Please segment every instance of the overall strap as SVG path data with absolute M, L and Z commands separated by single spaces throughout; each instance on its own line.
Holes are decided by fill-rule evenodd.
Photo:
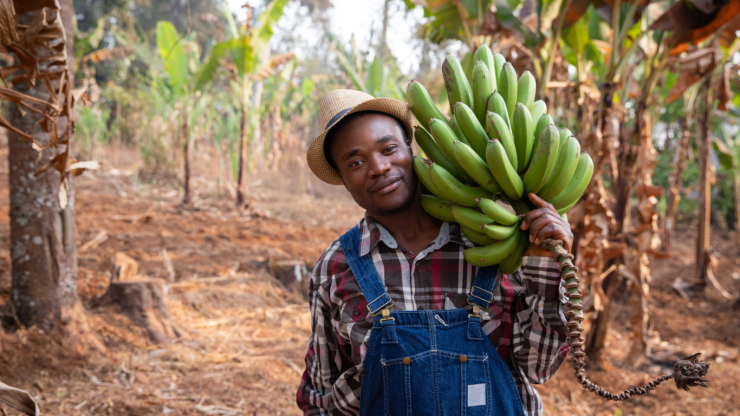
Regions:
M 386 291 L 374 265 L 371 255 L 360 256 L 360 248 L 361 232 L 358 224 L 338 238 L 346 258 L 358 284 L 368 303 L 367 307 L 371 315 L 375 316 L 380 313 L 383 309 L 392 307 L 394 303 Z
M 483 267 L 479 267 L 475 278 L 473 284 L 470 295 L 468 299 L 468 304 L 476 305 L 486 310 L 493 299 L 493 288 L 498 272 L 498 265 L 493 266 Z

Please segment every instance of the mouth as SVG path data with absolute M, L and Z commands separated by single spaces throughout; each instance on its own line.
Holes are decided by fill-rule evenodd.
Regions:
M 403 178 L 402 176 L 397 176 L 393 177 L 390 177 L 380 181 L 369 189 L 370 193 L 377 193 L 383 195 L 392 192 L 398 188 Z

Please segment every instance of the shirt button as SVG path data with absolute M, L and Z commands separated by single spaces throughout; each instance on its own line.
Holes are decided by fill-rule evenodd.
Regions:
M 403 360 L 403 363 L 406 365 L 410 365 L 411 361 L 409 357 L 405 357 Z
M 467 357 L 466 355 L 462 355 L 459 357 L 459 361 L 462 363 L 465 363 L 467 361 Z
M 354 312 L 354 316 L 360 316 L 361 314 L 361 310 L 358 308 L 356 308 Z

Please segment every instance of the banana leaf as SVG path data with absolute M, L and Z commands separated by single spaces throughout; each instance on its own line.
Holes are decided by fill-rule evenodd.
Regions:
M 188 67 L 188 58 L 183 46 L 181 38 L 172 23 L 165 21 L 158 21 L 156 27 L 158 48 L 168 76 L 170 85 L 178 95 L 184 95 L 187 88 L 189 74 Z
M 285 6 L 289 0 L 273 0 L 268 5 L 266 9 L 259 17 L 256 29 L 254 29 L 252 34 L 254 49 L 260 51 L 265 47 L 273 35 L 274 33 L 273 26 L 276 25 L 283 12 Z
M 212 81 L 216 72 L 221 66 L 221 61 L 230 49 L 231 43 L 230 41 L 225 41 L 215 45 L 211 50 L 205 62 L 200 68 L 195 77 L 194 90 L 201 90 Z
M 576 54 L 583 54 L 584 50 L 589 42 L 590 41 L 588 29 L 583 19 L 579 19 L 576 23 L 563 30 L 562 35 L 562 39 Z
M 366 84 L 367 88 L 367 92 L 375 97 L 379 97 L 382 93 L 383 87 L 384 70 L 382 62 L 377 55 L 376 55 L 367 73 Z

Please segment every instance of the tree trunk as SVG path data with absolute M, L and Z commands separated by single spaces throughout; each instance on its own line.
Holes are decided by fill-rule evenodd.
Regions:
M 631 197 L 636 173 L 636 163 L 640 149 L 639 138 L 642 133 L 644 118 L 644 114 L 647 109 L 644 99 L 638 103 L 635 113 L 635 126 L 632 134 L 629 140 L 622 143 L 618 160 L 619 177 L 616 182 L 616 202 L 613 211 L 615 217 L 616 225 L 614 235 L 619 235 L 623 233 L 625 229 L 625 221 L 627 217 L 629 206 L 629 201 Z
M 247 76 L 242 79 L 242 88 L 241 92 L 242 96 L 241 105 L 242 109 L 240 141 L 239 146 L 238 170 L 236 196 L 236 206 L 240 209 L 248 205 L 246 199 L 246 166 L 248 146 L 248 127 L 249 92 Z
M 183 330 L 173 321 L 166 305 L 166 293 L 162 279 L 155 279 L 142 281 L 112 281 L 100 302 L 100 307 L 116 305 L 118 312 L 128 316 L 134 324 L 147 330 L 149 339 L 158 344 L 170 344 L 173 338 L 178 338 L 184 335 Z
M 262 81 L 257 81 L 253 83 L 251 104 L 250 125 L 253 130 L 252 135 L 252 144 L 253 148 L 252 153 L 253 167 L 258 172 L 262 171 L 265 152 L 262 134 L 261 133 L 261 126 L 260 113 L 261 99 L 264 85 Z
M 676 147 L 673 160 L 673 164 L 674 168 L 669 177 L 668 182 L 669 182 L 664 227 L 663 246 L 664 252 L 669 250 L 674 231 L 675 224 L 678 206 L 681 199 L 682 177 L 682 173 L 690 140 L 690 123 L 689 114 L 681 121 L 682 125 L 682 133 L 680 141 Z
M 188 104 L 187 99 L 184 100 L 182 110 L 183 115 L 182 124 L 182 135 L 184 143 L 183 147 L 184 159 L 184 194 L 182 203 L 186 205 L 190 203 L 190 145 L 189 136 L 188 113 Z
M 709 248 L 711 203 L 711 178 L 710 153 L 709 148 L 711 139 L 710 132 L 710 118 L 712 103 L 711 72 L 705 76 L 704 85 L 706 96 L 698 126 L 700 130 L 699 139 L 699 205 L 698 234 L 696 244 L 696 274 L 698 278 L 697 285 L 698 289 L 706 287 L 706 253 Z
M 77 263 L 76 230 L 74 209 L 75 195 L 71 175 L 67 172 L 66 187 L 58 170 L 50 169 L 36 176 L 36 170 L 48 163 L 51 159 L 64 151 L 64 146 L 50 146 L 40 154 L 26 141 L 12 131 L 8 131 L 10 207 L 10 241 L 12 276 L 11 296 L 7 307 L 17 322 L 24 326 L 34 326 L 61 337 L 69 345 L 85 344 L 100 349 L 105 349 L 89 329 L 77 292 Z M 61 15 L 65 33 L 67 56 L 68 74 L 73 74 L 73 30 L 74 13 L 72 0 L 61 0 L 61 11 L 52 11 Z M 40 116 L 30 111 L 24 117 L 15 105 L 7 105 L 11 125 L 25 131 L 39 121 Z M 47 101 L 50 93 L 43 82 L 37 82 L 35 87 L 24 81 L 14 86 L 14 90 Z M 50 133 L 35 128 L 33 135 L 35 141 L 42 144 L 49 143 Z M 58 118 L 57 131 L 65 132 L 69 120 L 67 116 Z M 66 194 L 66 205 L 60 204 L 60 190 Z M 42 11 L 34 11 L 20 17 L 22 21 Z M 48 68 L 42 62 L 41 71 L 53 71 L 54 67 Z M 39 50 L 41 57 L 48 56 L 48 51 Z M 53 81 L 50 86 L 58 88 L 58 81 Z M 67 146 L 72 147 L 73 141 L 70 136 Z M 75 78 L 68 75 L 70 82 Z M 65 100 L 70 97 L 59 97 Z

